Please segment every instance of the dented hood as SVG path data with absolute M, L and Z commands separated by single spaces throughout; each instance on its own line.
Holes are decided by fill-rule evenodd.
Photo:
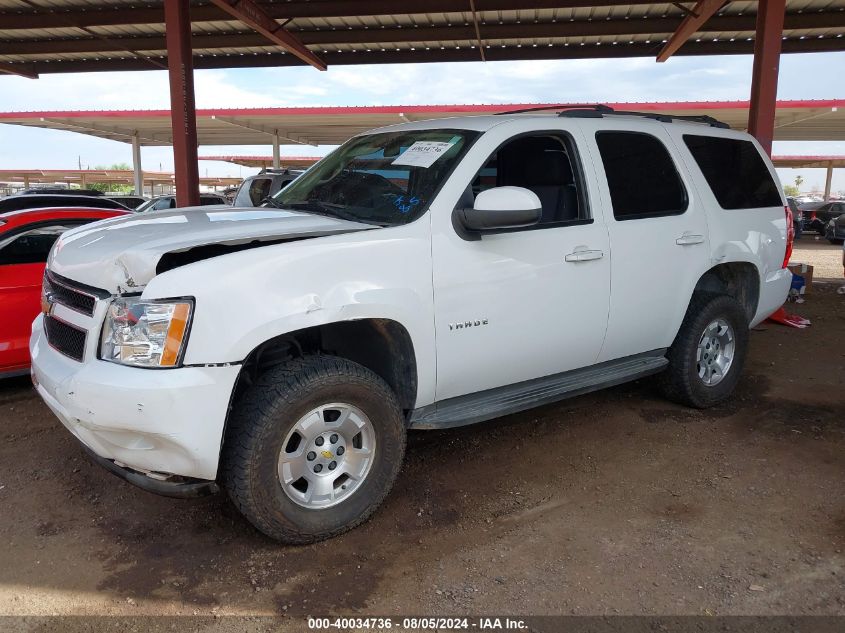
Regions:
M 184 257 L 198 247 L 219 246 L 244 247 L 337 234 L 374 228 L 370 225 L 301 212 L 269 208 L 219 208 L 196 207 L 118 217 L 69 230 L 60 237 L 51 253 L 48 266 L 52 271 L 73 280 L 114 293 L 140 291 L 155 275 L 162 256 L 181 257 L 186 264 L 191 259 Z M 225 253 L 225 248 L 218 248 L 207 255 L 213 256 Z

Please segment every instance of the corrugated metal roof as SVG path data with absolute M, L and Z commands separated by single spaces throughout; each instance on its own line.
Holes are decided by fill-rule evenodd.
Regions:
M 475 17 L 464 2 L 444 0 L 405 0 L 396 3 L 383 0 L 288 0 L 258 2 L 267 12 L 315 53 L 331 64 L 480 60 L 476 21 L 486 59 L 534 59 L 600 57 L 655 56 L 686 15 L 683 9 L 674 3 L 552 0 L 477 0 Z M 159 68 L 166 57 L 162 1 L 119 0 L 106 2 L 97 0 L 0 0 L 0 65 L 22 68 L 34 73 Z M 191 3 L 196 67 L 201 67 L 297 65 L 303 63 L 205 0 Z M 845 0 L 787 0 L 783 52 L 845 50 Z M 753 52 L 757 1 L 730 1 L 681 48 L 678 54 L 732 54 Z
M 201 145 L 271 145 L 274 131 L 278 131 L 281 144 L 339 144 L 354 135 L 370 129 L 406 121 L 443 118 L 453 116 L 486 114 L 540 106 L 549 104 L 484 104 L 468 105 L 261 108 L 197 110 L 198 139 Z M 151 146 L 169 145 L 172 140 L 170 112 L 166 110 L 144 111 L 0 112 L 0 123 L 72 131 L 129 143 L 137 130 L 141 144 Z M 845 140 L 845 100 L 825 100 L 781 101 L 777 104 L 774 140 Z M 619 110 L 688 115 L 708 115 L 723 121 L 737 129 L 745 129 L 748 119 L 748 101 L 717 102 L 625 103 L 608 104 Z

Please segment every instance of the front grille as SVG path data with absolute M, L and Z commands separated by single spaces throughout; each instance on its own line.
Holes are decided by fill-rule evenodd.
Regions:
M 53 301 L 89 316 L 93 316 L 95 307 L 96 297 L 82 292 L 62 283 L 56 279 L 52 274 L 45 280 L 49 287 L 49 293 Z
M 46 315 L 44 319 L 45 328 L 47 339 L 50 345 L 58 351 L 67 356 L 73 359 L 81 362 L 84 356 L 85 342 L 87 332 L 64 322 L 50 315 Z

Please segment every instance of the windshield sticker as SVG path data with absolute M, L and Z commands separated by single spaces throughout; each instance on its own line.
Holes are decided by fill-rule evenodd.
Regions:
M 402 213 L 408 213 L 416 206 L 420 204 L 420 199 L 414 196 L 397 195 L 394 200 L 394 206 Z
M 457 142 L 454 138 L 447 142 L 425 141 L 416 141 L 390 164 L 397 165 L 427 168 L 431 166 Z

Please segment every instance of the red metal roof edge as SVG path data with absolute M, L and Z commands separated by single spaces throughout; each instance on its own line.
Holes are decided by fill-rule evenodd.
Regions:
M 67 173 L 91 175 L 110 174 L 130 175 L 135 172 L 131 169 L 127 170 L 99 169 L 90 169 L 84 170 L 69 168 L 71 169 L 61 169 L 56 168 L 52 169 L 0 169 L 0 175 L 12 173 L 19 174 L 25 173 L 35 175 L 49 175 L 55 173 Z M 172 172 L 143 170 L 143 174 L 154 175 L 165 175 L 172 176 Z
M 830 155 L 824 156 L 806 155 L 777 155 L 772 157 L 773 161 L 781 160 L 800 161 L 815 162 L 845 160 L 845 155 Z
M 290 115 L 373 114 L 453 113 L 460 114 L 487 114 L 515 109 L 564 105 L 552 103 L 526 103 L 522 104 L 455 104 L 433 105 L 363 106 L 329 106 L 197 109 L 197 116 L 230 115 L 268 116 L 280 114 Z M 170 117 L 170 110 L 72 110 L 68 111 L 46 111 L 0 112 L 0 119 L 32 119 L 50 117 L 75 118 L 100 117 L 109 118 Z M 690 101 L 668 102 L 621 102 L 604 104 L 616 109 L 648 111 L 655 110 L 704 110 L 745 109 L 749 107 L 749 101 Z M 777 107 L 783 109 L 839 107 L 845 107 L 845 99 L 820 99 L 816 100 L 778 100 Z
M 217 155 L 215 156 L 199 156 L 197 160 L 222 161 L 229 161 L 233 159 L 246 160 L 269 161 L 273 160 L 273 156 L 251 155 Z M 289 160 L 293 161 L 300 160 L 311 160 L 316 161 L 321 160 L 325 156 L 280 156 L 281 161 Z
M 829 155 L 825 156 L 801 155 L 777 155 L 772 157 L 772 160 L 802 160 L 810 162 L 815 161 L 845 160 L 845 155 Z M 238 160 L 243 160 L 272 161 L 273 157 L 269 155 L 223 155 L 219 156 L 200 156 L 198 160 L 219 160 L 223 161 Z M 321 160 L 324 156 L 281 156 L 280 159 L 283 163 L 285 160 Z

